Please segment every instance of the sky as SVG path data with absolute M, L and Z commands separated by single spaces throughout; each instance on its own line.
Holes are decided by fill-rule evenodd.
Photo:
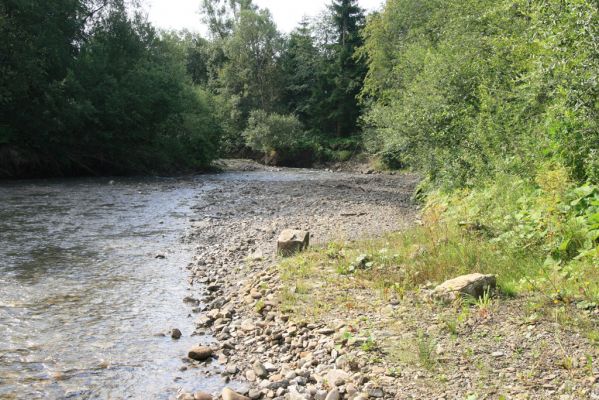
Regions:
M 157 27 L 167 29 L 187 29 L 191 31 L 204 33 L 206 29 L 202 25 L 198 7 L 202 0 L 144 0 L 144 7 L 148 13 L 149 20 Z M 327 0 L 253 0 L 260 8 L 269 8 L 280 31 L 287 33 L 293 30 L 304 15 L 311 16 L 318 15 L 330 1 Z M 361 7 L 370 10 L 378 9 L 383 0 L 359 0 Z

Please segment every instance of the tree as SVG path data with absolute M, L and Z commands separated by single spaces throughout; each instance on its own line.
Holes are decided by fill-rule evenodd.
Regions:
M 208 26 L 210 32 L 213 38 L 223 40 L 230 36 L 239 20 L 242 11 L 247 10 L 256 11 L 257 7 L 252 2 L 252 0 L 202 0 L 202 12 L 204 16 L 204 21 Z
M 235 25 L 234 31 L 225 45 L 225 53 L 227 60 L 222 73 L 222 82 L 228 94 L 240 97 L 243 114 L 248 115 L 250 110 L 261 109 L 271 113 L 279 106 L 280 92 L 280 79 L 279 58 L 282 48 L 282 41 L 270 14 L 267 9 L 257 11 L 246 9 L 240 11 L 238 24 Z
M 214 155 L 219 128 L 215 122 L 212 96 L 204 91 L 194 88 L 186 72 L 185 53 L 172 35 L 159 36 L 137 10 L 127 8 L 124 0 L 101 1 L 61 0 L 50 2 L 38 0 L 8 1 L 0 2 L 0 69 L 0 177 L 75 174 L 122 173 L 207 166 Z
M 337 136 L 347 136 L 357 131 L 357 121 L 361 112 L 358 102 L 357 97 L 361 90 L 366 70 L 364 63 L 355 57 L 356 51 L 363 43 L 360 32 L 365 22 L 364 12 L 357 4 L 357 0 L 334 0 L 330 8 L 332 12 L 332 19 L 337 35 L 337 41 L 334 46 L 335 52 L 335 61 L 330 72 L 333 84 L 333 88 L 328 101 L 331 106 L 331 117 L 335 125 L 335 132 Z
M 314 132 L 319 132 L 320 128 L 317 116 L 319 112 L 318 107 L 318 98 L 323 95 L 317 91 L 320 71 L 321 71 L 321 55 L 315 45 L 312 30 L 309 19 L 305 18 L 300 23 L 299 27 L 292 32 L 286 43 L 281 62 L 282 74 L 284 82 L 283 102 L 286 106 L 287 111 L 297 115 L 304 125 Z

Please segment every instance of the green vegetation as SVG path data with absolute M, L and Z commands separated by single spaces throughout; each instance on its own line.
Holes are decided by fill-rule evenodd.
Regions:
M 209 28 L 209 38 L 186 32 L 159 32 L 146 21 L 135 2 L 120 0 L 61 0 L 54 2 L 35 0 L 1 0 L 0 9 L 0 177 L 157 172 L 207 168 L 215 156 L 265 156 L 265 162 L 290 165 L 309 165 L 316 161 L 349 159 L 360 146 L 358 121 L 362 108 L 357 98 L 366 72 L 365 60 L 355 57 L 355 52 L 364 43 L 360 31 L 365 26 L 365 16 L 355 0 L 332 0 L 324 14 L 311 20 L 305 19 L 288 37 L 278 31 L 269 11 L 258 7 L 249 0 L 205 0 L 201 2 L 205 22 Z M 338 141 L 347 139 L 358 144 L 350 149 L 335 149 Z
M 364 116 L 365 138 L 368 148 L 386 158 L 400 161 L 424 172 L 434 182 L 449 188 L 478 185 L 479 181 L 501 173 L 531 179 L 550 162 L 565 166 L 575 181 L 589 180 L 597 184 L 599 167 L 599 83 L 599 51 L 596 46 L 599 35 L 599 16 L 596 2 L 585 0 L 536 0 L 532 1 L 504 0 L 490 2 L 467 0 L 438 1 L 388 0 L 382 12 L 372 17 L 365 30 L 366 40 L 360 54 L 367 58 L 369 68 L 362 95 L 368 109 Z
M 192 86 L 185 69 L 185 58 L 177 42 L 158 33 L 136 13 L 126 8 L 123 0 L 101 1 L 89 0 L 26 1 L 3 0 L 0 4 L 0 177 L 141 172 L 155 170 L 176 170 L 184 168 L 206 168 L 216 150 L 219 127 L 214 116 L 212 94 Z
M 279 33 L 268 10 L 261 9 L 249 1 L 203 0 L 204 17 L 210 28 L 210 40 L 191 39 L 189 52 L 194 55 L 188 69 L 219 98 L 221 123 L 224 131 L 222 153 L 226 155 L 248 154 L 250 150 L 258 152 L 268 163 L 288 165 L 307 165 L 320 160 L 346 160 L 354 154 L 345 149 L 339 150 L 334 148 L 336 141 L 356 137 L 359 132 L 358 124 L 361 108 L 357 99 L 366 71 L 364 62 L 353 55 L 363 43 L 360 32 L 365 22 L 364 12 L 357 5 L 357 0 L 332 0 L 326 13 L 312 20 L 306 19 L 287 37 Z

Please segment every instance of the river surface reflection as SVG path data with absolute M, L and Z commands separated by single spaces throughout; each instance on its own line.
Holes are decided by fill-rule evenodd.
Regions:
M 209 183 L 206 177 L 168 179 L 88 179 L 61 181 L 0 182 L 0 398 L 159 398 L 173 398 L 179 388 L 210 391 L 223 385 L 219 379 L 203 377 L 193 370 L 180 371 L 182 358 L 190 346 L 207 338 L 192 337 L 191 310 L 181 302 L 188 293 L 186 266 L 191 259 L 192 247 L 183 240 L 195 199 Z M 178 341 L 156 334 L 167 332 L 174 327 L 183 330 L 183 338 Z M 164 254 L 166 258 L 156 258 L 156 254 Z

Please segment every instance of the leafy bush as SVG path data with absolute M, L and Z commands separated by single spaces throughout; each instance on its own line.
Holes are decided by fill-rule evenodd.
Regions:
M 534 184 L 514 176 L 505 176 L 478 189 L 456 191 L 450 195 L 437 194 L 429 197 L 428 210 L 441 209 L 442 220 L 449 225 L 460 225 L 470 232 L 481 234 L 490 245 L 498 246 L 504 257 L 532 257 L 540 260 L 538 267 L 522 270 L 513 277 L 521 276 L 525 285 L 554 295 L 559 294 L 560 299 L 587 297 L 595 301 L 599 299 L 599 271 L 596 267 L 599 263 L 599 187 L 587 184 L 578 186 L 569 180 L 567 172 L 562 168 L 543 170 L 537 176 Z
M 502 0 L 491 2 L 468 0 L 439 1 L 389 0 L 381 13 L 372 17 L 365 31 L 366 42 L 360 53 L 368 59 L 369 71 L 362 94 L 370 108 L 363 118 L 366 145 L 370 151 L 403 161 L 426 172 L 434 182 L 450 187 L 470 186 L 499 172 L 531 179 L 547 161 L 562 163 L 577 181 L 598 182 L 599 120 L 599 53 L 596 43 L 599 32 L 598 2 L 589 0 Z
M 298 118 L 293 115 L 284 115 L 273 113 L 269 114 L 262 110 L 251 111 L 246 130 L 243 133 L 247 146 L 254 150 L 264 153 L 266 160 L 270 157 L 275 157 L 276 153 L 294 152 L 300 149 L 305 137 L 302 126 Z

